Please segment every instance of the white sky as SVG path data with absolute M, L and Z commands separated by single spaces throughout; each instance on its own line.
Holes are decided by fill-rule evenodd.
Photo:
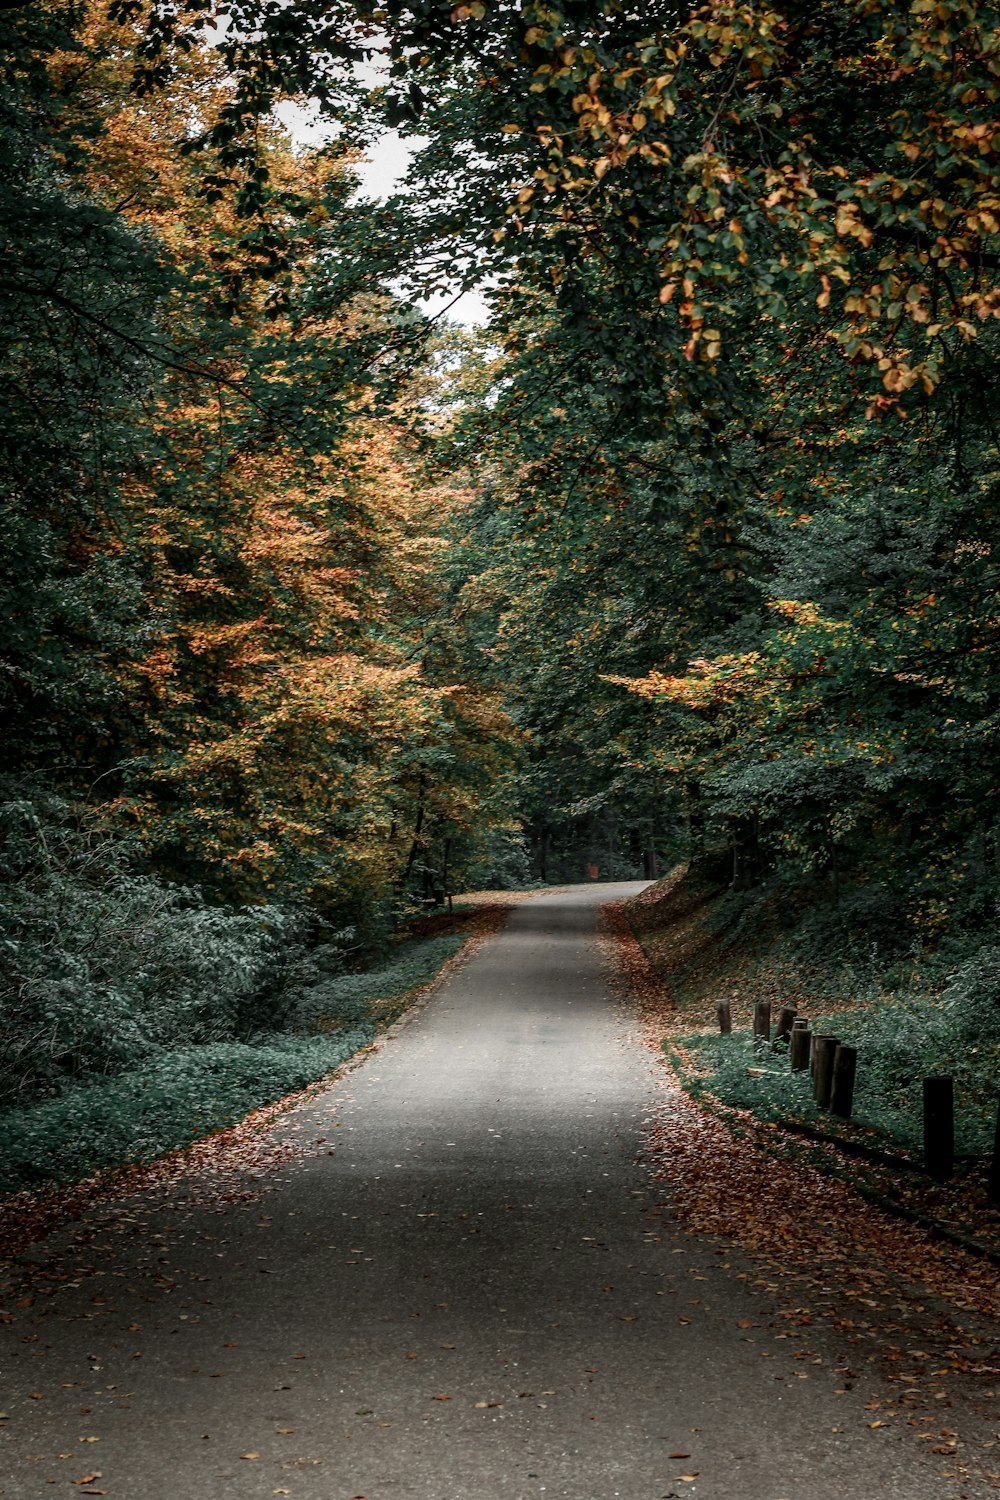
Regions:
M 394 131 L 387 131 L 373 146 L 360 172 L 361 180 L 358 197 L 376 200 L 389 196 L 405 174 L 414 150 Z M 329 138 L 329 130 L 315 119 L 309 111 L 291 101 L 279 105 L 277 112 L 295 142 L 306 145 L 319 145 Z M 467 325 L 479 325 L 488 321 L 488 310 L 477 292 L 467 292 L 461 295 L 448 314 L 451 320 Z M 421 301 L 419 305 L 431 315 L 443 310 L 452 300 L 453 292 Z

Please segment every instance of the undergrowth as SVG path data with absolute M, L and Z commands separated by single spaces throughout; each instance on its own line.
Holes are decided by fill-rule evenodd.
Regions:
M 762 1053 L 756 1049 L 749 1031 L 723 1036 L 706 1032 L 680 1035 L 676 1039 L 691 1058 L 694 1069 L 683 1081 L 693 1095 L 710 1094 L 726 1105 L 749 1109 L 766 1122 L 799 1121 L 821 1127 L 837 1122 L 815 1105 L 809 1072 L 792 1073 L 784 1045 Z M 838 1038 L 860 1049 L 851 1124 L 879 1133 L 888 1147 L 895 1144 L 916 1155 L 922 1148 L 922 1080 L 929 1068 L 922 1058 L 909 1056 L 909 1048 L 879 1053 L 864 1022 L 873 1018 L 853 1016 L 849 1027 L 843 1014 L 836 1016 Z M 961 1073 L 945 1063 L 937 1071 L 950 1071 L 956 1080 L 956 1151 L 969 1156 L 983 1156 L 991 1150 L 996 1110 L 996 1078 L 988 1076 L 986 1069 Z M 819 1028 L 833 1034 L 833 1024 Z
M 373 1023 L 331 1037 L 305 1038 L 278 1036 L 256 1044 L 221 1043 L 164 1053 L 144 1067 L 107 1082 L 82 1085 L 57 1099 L 0 1116 L 0 1191 L 10 1191 L 47 1182 L 74 1182 L 102 1168 L 148 1162 L 170 1150 L 180 1148 L 326 1075 L 374 1037 Z
M 678 1007 L 670 1038 L 682 1045 L 692 1062 L 682 1081 L 692 1093 L 711 1093 L 723 1103 L 750 1109 L 765 1120 L 830 1121 L 815 1107 L 807 1075 L 792 1075 L 784 1047 L 757 1055 L 748 1030 L 755 1001 L 770 1000 L 775 1017 L 778 1005 L 791 1004 L 819 1030 L 859 1049 L 853 1121 L 911 1152 L 922 1147 L 922 1078 L 938 1073 L 953 1077 L 956 1091 L 956 1146 L 960 1153 L 983 1156 L 992 1149 L 1000 1088 L 1000 946 L 977 933 L 953 934 L 935 950 L 917 950 L 881 888 L 849 888 L 833 906 L 822 891 L 774 882 L 748 894 L 723 892 L 681 871 L 629 904 L 628 913 L 634 932 Z M 714 1000 L 729 998 L 737 1030 L 721 1037 L 714 1027 Z
M 142 869 L 137 847 L 90 816 L 54 798 L 22 798 L 0 801 L 0 847 L 5 871 L 0 882 L 0 1192 L 49 1181 L 70 1182 L 101 1168 L 143 1161 L 186 1144 L 326 1075 L 368 1042 L 455 953 L 466 937 L 462 916 L 444 919 L 447 930 L 400 941 L 369 968 L 353 970 L 361 955 L 353 929 L 333 930 L 294 906 L 235 907 L 211 904 L 200 890 L 171 884 Z
M 297 1030 L 257 1033 L 246 1041 L 219 1042 L 164 1051 L 141 1066 L 115 1078 L 78 1084 L 54 1098 L 0 1114 L 0 1192 L 51 1182 L 74 1182 L 102 1168 L 145 1162 L 185 1145 L 325 1076 L 374 1039 L 379 1030 L 398 1015 L 414 991 L 429 982 L 462 945 L 464 933 L 402 943 L 391 961 L 358 974 L 322 974 L 322 949 L 312 972 L 304 962 L 300 967 L 287 1017 Z

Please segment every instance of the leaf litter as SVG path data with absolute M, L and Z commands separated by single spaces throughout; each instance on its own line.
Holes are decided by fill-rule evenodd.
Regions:
M 650 1218 L 671 1220 L 693 1234 L 735 1245 L 761 1273 L 737 1272 L 754 1287 L 790 1305 L 778 1309 L 776 1339 L 789 1338 L 819 1322 L 836 1330 L 853 1352 L 840 1368 L 845 1393 L 862 1377 L 879 1379 L 880 1396 L 871 1402 L 873 1436 L 900 1424 L 944 1462 L 941 1478 L 961 1482 L 981 1476 L 992 1489 L 1000 1483 L 1000 1276 L 992 1263 L 862 1198 L 843 1177 L 821 1173 L 784 1133 L 745 1110 L 699 1103 L 684 1092 L 663 1051 L 663 1039 L 678 1030 L 678 1008 L 633 932 L 621 901 L 604 906 L 601 944 L 614 991 L 639 1022 L 643 1039 L 658 1060 L 662 1102 L 648 1126 L 645 1157 L 654 1179 L 664 1184 L 664 1197 L 647 1211 Z M 813 1351 L 803 1347 L 794 1358 L 809 1358 Z

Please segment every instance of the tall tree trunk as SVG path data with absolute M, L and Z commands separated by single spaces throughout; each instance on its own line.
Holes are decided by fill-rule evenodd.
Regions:
M 418 783 L 418 806 L 414 829 L 414 834 L 405 869 L 400 882 L 400 890 L 405 889 L 408 882 L 418 853 L 421 846 L 421 836 L 425 814 L 426 776 L 421 772 Z

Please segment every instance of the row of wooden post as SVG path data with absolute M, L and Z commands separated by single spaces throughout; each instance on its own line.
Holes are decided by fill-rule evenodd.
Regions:
M 781 1007 L 774 1042 L 786 1042 L 792 1072 L 811 1071 L 814 1098 L 818 1106 L 847 1121 L 851 1118 L 857 1067 L 857 1050 L 830 1034 L 813 1032 L 807 1019 L 798 1016 L 795 1007 Z M 924 1165 L 928 1175 L 940 1181 L 950 1180 L 954 1169 L 954 1089 L 952 1077 L 936 1076 L 923 1078 L 923 1119 Z M 760 1048 L 771 1047 L 771 1003 L 765 999 L 754 1005 L 753 1028 L 754 1044 Z M 995 1141 L 988 1181 L 988 1199 L 1000 1204 L 1000 1111 L 998 1107 Z M 726 1035 L 732 1032 L 731 1002 L 727 999 L 715 1002 L 720 1031 Z

